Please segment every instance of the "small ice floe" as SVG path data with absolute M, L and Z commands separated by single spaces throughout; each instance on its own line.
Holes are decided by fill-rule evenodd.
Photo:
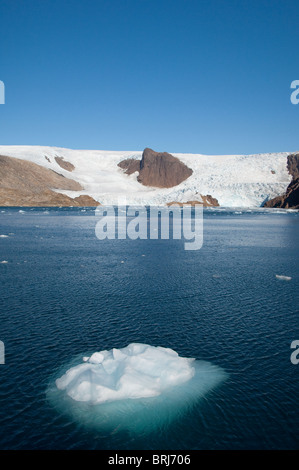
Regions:
M 122 260 L 121 263 L 122 265 L 124 262 L 124 260 Z
M 1 233 L 0 238 L 8 238 L 8 235 L 2 234 Z
M 147 255 L 143 254 L 140 256 L 144 257 Z
M 19 210 L 19 213 L 25 213 L 25 211 L 21 210 Z
M 126 348 L 100 351 L 94 353 L 89 357 L 83 357 L 84 364 L 80 364 L 67 370 L 65 374 L 56 380 L 57 389 L 63 391 L 75 401 L 88 402 L 92 404 L 100 404 L 128 399 L 128 400 L 155 397 L 162 395 L 174 387 L 187 383 L 196 375 L 195 359 L 181 357 L 174 351 L 168 348 L 150 346 L 145 344 L 131 343 Z
M 9 262 L 5 260 L 4 260 L 0 262 L 0 264 L 6 264 Z
M 105 350 L 94 352 L 91 356 L 73 360 L 70 364 L 64 367 L 65 373 L 50 384 L 46 394 L 57 410 L 66 411 L 81 424 L 109 432 L 122 431 L 144 435 L 159 430 L 164 430 L 174 420 L 193 409 L 194 404 L 208 395 L 210 391 L 222 383 L 228 376 L 224 370 L 207 362 L 187 357 L 181 357 L 172 349 L 161 347 L 156 347 L 145 344 L 131 343 L 126 348 Z
M 293 278 L 292 277 L 281 275 L 277 275 L 276 273 L 275 277 L 280 280 L 289 281 Z

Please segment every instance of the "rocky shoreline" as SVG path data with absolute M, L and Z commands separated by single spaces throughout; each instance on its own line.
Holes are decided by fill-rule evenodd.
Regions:
M 299 209 L 299 153 L 289 154 L 287 164 L 288 170 L 291 176 L 292 176 L 292 180 L 284 194 L 268 201 L 267 200 L 263 207 L 276 208 L 295 209 Z

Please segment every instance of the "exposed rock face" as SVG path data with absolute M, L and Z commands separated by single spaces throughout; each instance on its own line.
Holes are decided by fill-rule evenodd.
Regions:
M 81 200 L 81 197 L 73 199 L 63 194 L 53 191 L 53 189 L 78 191 L 83 189 L 79 183 L 53 171 L 31 162 L 10 157 L 0 156 L 0 206 L 66 206 L 97 205 L 96 201 Z
M 211 206 L 215 207 L 219 206 L 219 204 L 218 200 L 210 195 L 205 195 L 207 196 L 201 195 L 201 197 L 203 200 L 204 207 L 205 206 L 207 207 Z
M 187 203 L 177 202 L 173 201 L 167 204 L 169 206 L 176 204 L 181 206 L 188 205 L 194 206 L 195 205 L 203 205 L 203 207 L 215 207 L 219 206 L 218 200 L 210 195 L 205 195 L 207 196 L 201 195 L 200 194 L 202 201 L 195 200 L 186 202 Z
M 293 178 L 287 189 L 285 194 L 277 197 L 268 201 L 264 205 L 264 207 L 281 208 L 288 208 L 299 209 L 299 152 L 294 154 L 290 154 L 288 157 L 287 165 L 289 173 L 291 174 Z
M 65 158 L 57 156 L 56 155 L 55 160 L 59 166 L 64 169 L 71 172 L 72 171 L 75 169 L 75 166 L 69 162 L 63 159 Z
M 72 200 L 76 202 L 76 205 L 89 207 L 93 207 L 101 205 L 100 203 L 94 200 L 91 196 L 85 195 L 81 195 L 75 198 Z
M 264 207 L 281 208 L 288 208 L 299 209 L 299 177 L 298 177 L 290 183 L 285 194 L 277 197 L 268 201 L 264 204 Z
M 151 186 L 165 188 L 176 186 L 188 178 L 192 174 L 192 170 L 185 165 L 177 158 L 165 152 L 161 153 L 156 152 L 148 148 L 146 148 L 143 153 L 140 165 L 140 171 L 138 181 L 147 186 Z
M 135 172 L 137 171 L 140 172 L 140 162 L 139 160 L 131 159 L 127 159 L 122 161 L 117 165 L 121 168 L 124 169 L 126 174 L 130 175 Z
M 288 156 L 288 160 L 287 165 L 289 173 L 292 175 L 293 179 L 294 180 L 298 178 L 299 178 L 299 153 L 294 153 L 296 154 L 291 154 Z
M 143 152 L 141 161 L 130 159 L 125 160 L 119 163 L 118 166 L 125 170 L 127 174 L 131 174 L 136 171 L 140 172 L 137 178 L 139 182 L 146 186 L 165 188 L 169 188 L 178 185 L 192 175 L 192 170 L 189 168 L 177 158 L 166 152 L 162 153 L 156 152 L 151 149 L 146 148 Z

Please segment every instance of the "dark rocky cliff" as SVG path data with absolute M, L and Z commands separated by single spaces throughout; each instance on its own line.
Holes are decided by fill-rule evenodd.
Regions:
M 281 208 L 288 208 L 299 209 L 299 153 L 295 153 L 288 156 L 287 167 L 289 172 L 292 176 L 292 180 L 287 189 L 285 194 L 272 199 L 268 201 L 264 204 L 264 207 Z
M 162 153 L 156 152 L 149 148 L 146 148 L 143 152 L 141 161 L 133 159 L 124 160 L 117 165 L 121 168 L 124 169 L 127 174 L 131 174 L 138 170 L 139 174 L 137 179 L 142 185 L 163 188 L 169 188 L 178 185 L 192 175 L 192 170 L 189 168 L 177 158 L 170 154 L 165 152 Z

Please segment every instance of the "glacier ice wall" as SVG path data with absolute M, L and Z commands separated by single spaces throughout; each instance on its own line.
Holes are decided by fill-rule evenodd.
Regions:
M 139 183 L 135 173 L 129 176 L 124 173 L 118 166 L 119 162 L 127 158 L 141 159 L 142 152 L 85 150 L 76 150 L 54 147 L 24 146 L 0 146 L 0 154 L 30 161 L 55 171 L 77 181 L 83 186 L 84 190 L 80 191 L 56 190 L 71 197 L 76 197 L 81 194 L 87 194 L 105 205 L 118 204 L 120 198 L 126 197 L 126 203 L 130 205 L 162 205 L 172 201 L 185 202 L 198 199 L 200 194 L 205 195 L 209 194 L 216 198 L 222 207 L 260 207 L 265 200 L 273 198 L 284 193 L 292 178 L 289 174 L 287 168 L 287 157 L 290 152 L 271 153 L 248 155 L 216 155 L 184 154 L 172 153 L 193 170 L 193 174 L 178 186 L 166 189 L 146 187 Z M 60 167 L 55 159 L 59 155 L 75 167 L 71 173 Z

